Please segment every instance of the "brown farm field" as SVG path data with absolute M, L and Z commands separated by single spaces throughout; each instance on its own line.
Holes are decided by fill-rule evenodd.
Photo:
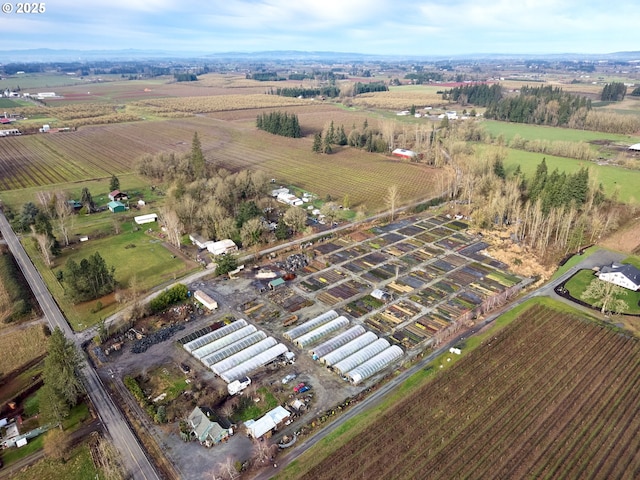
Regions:
M 541 306 L 535 306 L 525 311 L 511 324 L 486 340 L 478 347 L 378 417 L 373 424 L 297 478 L 320 480 L 346 478 L 432 479 L 439 478 L 636 478 L 640 467 L 640 418 L 637 414 L 640 386 L 640 343 L 634 338 L 577 317 Z
M 206 159 L 229 170 L 248 168 L 263 170 L 283 184 L 291 184 L 325 197 L 329 195 L 340 200 L 348 193 L 352 206 L 363 205 L 373 210 L 383 207 L 382 198 L 391 184 L 398 184 L 402 202 L 433 196 L 439 171 L 427 166 L 394 160 L 387 156 L 339 146 L 333 155 L 318 155 L 311 152 L 313 133 L 332 120 L 336 126 L 344 125 L 347 134 L 353 125 L 360 126 L 368 117 L 369 125 L 375 125 L 376 117 L 326 104 L 290 107 L 287 111 L 298 114 L 305 138 L 295 139 L 277 136 L 255 129 L 255 117 L 262 109 L 219 112 L 187 118 L 81 127 L 77 132 L 55 133 L 3 138 L 0 144 L 0 190 L 13 190 L 103 178 L 132 172 L 135 160 L 143 154 L 164 151 L 182 153 L 189 151 L 193 134 L 198 132 Z

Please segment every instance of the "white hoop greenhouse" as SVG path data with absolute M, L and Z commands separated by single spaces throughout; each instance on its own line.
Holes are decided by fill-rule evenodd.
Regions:
M 236 353 L 247 348 L 252 345 L 268 337 L 263 331 L 258 331 L 243 338 L 205 357 L 201 358 L 201 362 L 207 367 L 227 358 Z
M 249 347 L 224 359 L 217 363 L 210 366 L 210 368 L 214 373 L 218 375 L 237 366 L 274 346 L 278 343 L 273 337 L 269 337 Z
M 239 365 L 220 374 L 220 376 L 225 382 L 229 383 L 245 376 L 250 372 L 259 368 L 274 360 L 288 351 L 288 348 L 284 345 L 280 343 Z
M 318 341 L 329 334 L 337 331 L 349 324 L 349 320 L 343 316 L 339 316 L 339 317 L 324 324 L 299 337 L 294 340 L 294 342 L 299 348 L 304 348 Z
M 209 343 L 225 336 L 232 332 L 247 326 L 247 321 L 240 319 L 232 323 L 223 327 L 208 333 L 189 342 L 184 345 L 185 350 L 191 353 L 195 350 Z
M 284 333 L 285 338 L 291 341 L 332 320 L 338 318 L 338 313 L 334 310 L 330 310 Z
M 337 363 L 333 367 L 339 374 L 344 375 L 381 352 L 390 346 L 389 342 L 385 339 L 381 338 L 371 344 Z
M 321 362 L 328 366 L 332 366 L 361 349 L 376 341 L 378 337 L 374 332 L 366 332 L 339 348 L 330 352 L 324 356 L 320 358 Z
M 365 333 L 367 331 L 360 325 L 355 325 L 344 332 L 328 340 L 314 348 L 309 352 L 316 357 L 319 358 L 336 349 L 346 344 L 357 337 Z
M 402 357 L 403 353 L 402 349 L 396 345 L 392 345 L 347 373 L 347 376 L 351 382 L 355 385 L 377 373 L 385 368 L 394 361 Z
M 245 337 L 256 332 L 257 330 L 255 326 L 251 325 L 247 325 L 247 326 L 233 332 L 203 346 L 191 352 L 191 353 L 195 358 L 200 359 Z

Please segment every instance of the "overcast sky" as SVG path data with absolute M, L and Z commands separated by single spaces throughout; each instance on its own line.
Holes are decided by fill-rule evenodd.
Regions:
M 3 50 L 39 48 L 97 50 L 140 49 L 213 53 L 213 52 L 283 50 L 328 51 L 399 55 L 448 55 L 482 53 L 607 53 L 619 51 L 640 50 L 640 7 L 637 0 L 406 0 L 67 0 L 44 1 L 45 13 L 19 14 L 14 11 L 18 3 L 10 0 L 14 12 L 0 14 L 0 30 L 3 36 Z

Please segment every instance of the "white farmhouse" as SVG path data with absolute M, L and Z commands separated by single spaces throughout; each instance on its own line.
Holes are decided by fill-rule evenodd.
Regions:
M 627 264 L 612 263 L 612 266 L 605 266 L 601 268 L 599 276 L 600 280 L 606 281 L 633 291 L 640 291 L 640 270 L 633 265 Z

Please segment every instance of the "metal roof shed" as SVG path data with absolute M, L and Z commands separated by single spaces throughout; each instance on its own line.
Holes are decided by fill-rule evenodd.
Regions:
M 231 369 L 256 356 L 274 346 L 278 343 L 274 337 L 268 337 L 252 345 L 210 366 L 210 368 L 215 374 L 219 375 L 226 371 Z
M 377 373 L 385 368 L 394 361 L 402 357 L 403 353 L 402 349 L 396 345 L 394 345 L 389 347 L 363 363 L 346 374 L 351 382 L 355 385 Z
M 250 372 L 259 368 L 274 360 L 279 356 L 287 352 L 288 348 L 284 345 L 280 343 L 272 347 L 268 350 L 227 371 L 222 373 L 220 376 L 225 382 L 229 383 L 237 379 L 245 376 Z
M 194 350 L 225 336 L 232 332 L 247 326 L 247 322 L 242 318 L 230 324 L 201 336 L 191 341 L 184 344 L 184 349 L 191 353 Z
M 344 375 L 378 354 L 390 346 L 389 342 L 386 339 L 380 338 L 366 347 L 356 352 L 348 357 L 333 365 L 333 369 L 342 375 Z
M 369 331 L 357 337 L 346 344 L 328 353 L 320 358 L 322 363 L 328 366 L 332 366 L 361 349 L 376 341 L 379 337 L 374 333 Z
M 245 349 L 254 344 L 268 337 L 263 331 L 258 331 L 235 342 L 200 359 L 203 364 L 208 367 L 223 360 L 240 351 Z
M 256 332 L 257 328 L 251 324 L 233 332 L 219 339 L 209 343 L 191 352 L 192 355 L 199 360 L 208 355 L 237 341 L 238 340 Z
M 367 331 L 360 325 L 355 325 L 344 332 L 330 339 L 310 350 L 310 353 L 317 358 L 319 358 L 340 347 L 346 344 L 350 341 L 365 333 Z
M 339 317 L 326 323 L 315 329 L 297 338 L 294 343 L 301 348 L 305 348 L 310 345 L 318 341 L 329 334 L 337 331 L 349 324 L 349 320 L 343 316 L 339 316 Z
M 318 327 L 323 324 L 335 319 L 339 316 L 335 310 L 330 310 L 284 333 L 284 337 L 289 340 L 292 341 L 300 336 L 305 334 Z

